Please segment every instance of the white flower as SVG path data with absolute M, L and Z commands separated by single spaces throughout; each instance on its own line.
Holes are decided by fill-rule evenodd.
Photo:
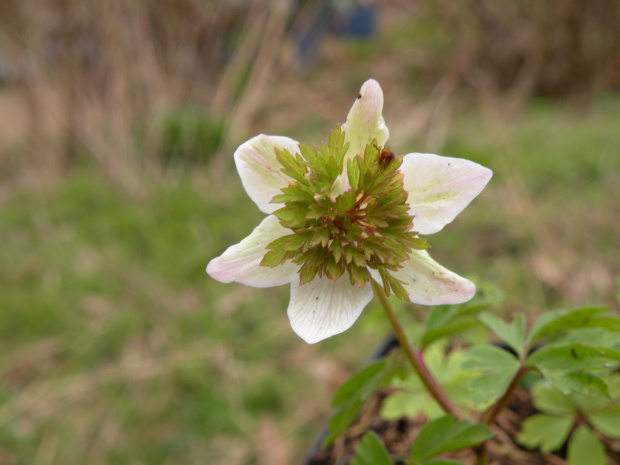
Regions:
M 255 287 L 269 287 L 291 283 L 291 297 L 287 313 L 293 330 L 308 343 L 314 343 L 344 331 L 352 325 L 372 298 L 373 292 L 369 281 L 361 287 L 352 285 L 347 272 L 337 280 L 330 280 L 324 274 L 303 285 L 299 284 L 299 265 L 289 260 L 272 268 L 259 265 L 267 252 L 266 246 L 282 236 L 289 235 L 294 231 L 284 227 L 272 213 L 283 205 L 270 202 L 293 180 L 282 172 L 282 166 L 276 156 L 276 149 L 286 150 L 292 154 L 300 154 L 299 143 L 287 137 L 259 135 L 242 144 L 234 154 L 235 162 L 245 190 L 261 211 L 268 215 L 249 236 L 227 250 L 208 264 L 207 273 L 216 280 L 226 283 L 234 281 Z M 491 170 L 468 160 L 438 156 L 433 154 L 411 153 L 404 155 L 400 171 L 403 175 L 402 185 L 408 194 L 409 213 L 414 219 L 414 229 L 423 236 L 437 232 L 449 223 L 481 192 L 492 176 Z M 390 273 L 401 282 L 411 302 L 426 305 L 455 304 L 472 299 L 476 285 L 443 267 L 433 260 L 425 250 L 412 250 L 408 260 L 402 262 L 399 269 Z M 372 79 L 364 83 L 342 129 L 349 146 L 344 161 L 364 152 L 374 138 L 379 147 L 385 146 L 389 133 L 382 116 L 383 94 L 378 83 Z M 350 189 L 345 172 L 339 179 L 338 191 Z M 382 281 L 377 270 L 368 268 L 371 276 L 378 281 Z

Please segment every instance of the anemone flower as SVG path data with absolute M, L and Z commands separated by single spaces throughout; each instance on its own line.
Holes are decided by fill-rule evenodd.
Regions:
M 268 215 L 247 237 L 207 264 L 207 274 L 223 283 L 237 282 L 254 287 L 270 287 L 291 283 L 291 293 L 288 314 L 293 330 L 308 343 L 314 343 L 349 329 L 373 296 L 371 279 L 382 283 L 387 294 L 392 293 L 404 300 L 423 305 L 457 304 L 471 299 L 476 291 L 473 283 L 441 266 L 429 256 L 425 236 L 438 232 L 449 223 L 480 193 L 492 176 L 492 170 L 468 160 L 423 153 L 411 153 L 398 156 L 385 145 L 389 134 L 382 115 L 383 93 L 378 83 L 372 79 L 364 83 L 342 127 L 338 126 L 331 132 L 328 145 L 311 148 L 286 137 L 259 135 L 242 144 L 233 155 L 244 189 L 261 211 Z

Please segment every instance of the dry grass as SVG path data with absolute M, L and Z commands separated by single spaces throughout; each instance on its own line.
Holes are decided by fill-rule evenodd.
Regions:
M 0 13 L 0 49 L 17 69 L 19 81 L 0 90 L 0 279 L 2 283 L 0 329 L 0 462 L 9 464 L 146 463 L 276 464 L 296 462 L 328 413 L 330 393 L 363 358 L 385 328 L 371 308 L 351 331 L 317 346 L 305 346 L 291 333 L 285 314 L 287 292 L 220 285 L 203 275 L 207 261 L 247 234 L 261 218 L 231 171 L 231 152 L 240 141 L 259 132 L 285 134 L 311 144 L 319 144 L 334 123 L 343 121 L 362 81 L 374 76 L 384 88 L 391 147 L 398 151 L 430 151 L 472 159 L 493 168 L 496 174 L 488 189 L 447 229 L 430 240 L 435 258 L 457 272 L 497 284 L 507 295 L 504 311 L 527 311 L 592 302 L 613 305 L 614 281 L 620 272 L 620 222 L 615 208 L 619 203 L 620 103 L 616 97 L 596 97 L 585 114 L 582 106 L 526 100 L 538 88 L 516 71 L 504 94 L 504 81 L 491 82 L 503 63 L 480 62 L 495 36 L 485 29 L 467 44 L 469 64 L 456 71 L 447 65 L 457 49 L 446 49 L 439 16 L 422 17 L 424 2 L 385 2 L 379 35 L 372 41 L 351 41 L 328 35 L 322 43 L 319 58 L 309 69 L 298 66 L 291 38 L 304 20 L 287 2 L 222 2 L 184 1 L 80 2 L 72 0 L 6 0 Z M 161 163 L 163 116 L 190 106 L 195 113 L 219 117 L 226 123 L 216 145 L 208 147 L 210 162 Z M 487 14 L 491 3 L 480 1 L 465 17 Z M 601 67 L 592 92 L 604 86 L 602 76 L 614 77 Z M 517 55 L 531 49 L 515 38 Z M 451 19 L 464 6 L 442 12 Z M 531 51 L 540 58 L 551 52 L 543 48 Z

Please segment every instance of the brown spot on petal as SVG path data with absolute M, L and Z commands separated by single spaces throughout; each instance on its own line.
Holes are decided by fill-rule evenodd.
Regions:
M 357 97 L 357 99 L 361 99 L 362 98 L 362 94 L 360 92 Z

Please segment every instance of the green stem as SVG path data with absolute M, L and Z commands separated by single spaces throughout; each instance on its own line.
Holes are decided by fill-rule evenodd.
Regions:
M 447 414 L 454 414 L 458 419 L 463 419 L 464 416 L 457 406 L 449 399 L 444 390 L 435 378 L 424 361 L 422 351 L 418 351 L 412 348 L 409 343 L 403 329 L 396 316 L 387 296 L 384 291 L 383 287 L 375 281 L 371 280 L 372 285 L 375 293 L 383 307 L 392 325 L 395 334 L 405 355 L 415 371 L 429 392 Z
M 527 367 L 522 365 L 515 374 L 503 396 L 482 415 L 482 423 L 489 425 L 493 424 L 499 414 L 508 404 L 523 377 L 529 370 Z

